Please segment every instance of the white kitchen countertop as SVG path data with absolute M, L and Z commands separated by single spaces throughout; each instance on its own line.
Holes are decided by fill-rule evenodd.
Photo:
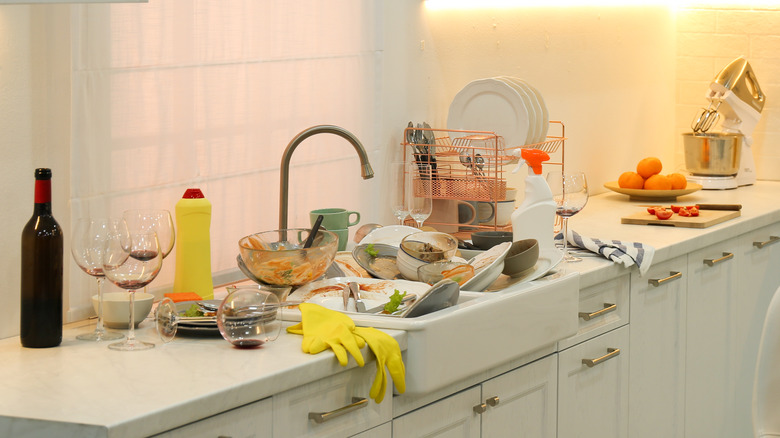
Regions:
M 301 336 L 282 332 L 278 339 L 255 350 L 242 350 L 234 348 L 220 336 L 206 338 L 177 336 L 171 343 L 162 345 L 151 320 L 146 319 L 137 330 L 137 338 L 157 344 L 155 348 L 143 351 L 127 352 L 108 350 L 108 342 L 94 343 L 76 340 L 75 335 L 94 330 L 94 321 L 84 321 L 67 325 L 63 333 L 63 341 L 60 347 L 44 349 L 22 349 L 18 336 L 0 340 L 0 368 L 4 377 L 0 381 L 0 437 L 24 436 L 25 432 L 35 430 L 35 436 L 80 437 L 94 436 L 127 437 L 147 436 L 243 405 L 357 366 L 352 357 L 346 368 L 340 366 L 330 349 L 314 356 L 301 352 Z M 402 349 L 406 350 L 406 332 L 384 329 L 397 340 Z M 368 347 L 363 347 L 364 357 L 372 359 L 365 366 L 376 367 Z
M 66 326 L 61 347 L 48 349 L 26 349 L 21 347 L 18 336 L 0 340 L 0 369 L 4 373 L 0 383 L 0 436 L 24 436 L 25 432 L 35 431 L 35 436 L 81 437 L 88 436 L 124 437 L 153 434 L 213 415 L 343 371 L 330 350 L 314 356 L 300 352 L 301 336 L 282 333 L 278 339 L 257 350 L 237 350 L 220 337 L 208 338 L 177 337 L 171 344 L 162 345 L 151 322 L 146 320 L 137 333 L 139 338 L 157 343 L 154 349 L 137 352 L 119 352 L 107 349 L 106 343 L 91 343 L 74 340 L 77 334 L 92 330 L 95 321 L 84 321 Z M 585 236 L 643 242 L 656 248 L 654 264 L 780 220 L 780 182 L 760 182 L 753 186 L 727 191 L 702 191 L 680 198 L 677 203 L 687 205 L 698 203 L 738 203 L 743 205 L 741 217 L 704 229 L 623 225 L 619 219 L 650 203 L 629 201 L 628 197 L 612 192 L 592 197 L 583 211 L 569 221 L 570 228 Z M 624 267 L 597 257 L 587 257 L 581 263 L 559 265 L 558 271 L 576 271 L 581 273 L 580 285 L 584 288 L 626 272 Z M 406 349 L 406 332 L 386 330 L 390 334 Z M 352 358 L 348 368 L 356 366 Z M 375 367 L 373 360 L 365 366 Z

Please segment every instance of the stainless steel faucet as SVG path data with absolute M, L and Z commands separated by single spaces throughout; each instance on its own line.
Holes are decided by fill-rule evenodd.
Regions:
M 288 221 L 289 170 L 292 154 L 299 144 L 309 137 L 318 134 L 328 133 L 337 135 L 347 140 L 355 149 L 359 157 L 361 165 L 361 174 L 364 179 L 371 179 L 374 175 L 373 170 L 371 166 L 366 152 L 363 146 L 357 138 L 350 132 L 340 127 L 331 125 L 318 125 L 306 129 L 295 136 L 286 147 L 281 160 L 280 183 L 279 229 L 286 229 Z

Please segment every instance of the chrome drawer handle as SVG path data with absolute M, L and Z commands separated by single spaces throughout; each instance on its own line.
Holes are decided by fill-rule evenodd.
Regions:
M 753 246 L 754 246 L 760 249 L 764 248 L 764 247 L 777 242 L 780 241 L 780 236 L 770 236 L 770 238 L 768 241 L 760 242 L 753 242 Z
M 319 424 L 329 420 L 368 406 L 368 398 L 352 397 L 352 403 L 348 405 L 329 412 L 311 412 L 308 414 L 308 418 Z
M 594 359 L 582 359 L 582 363 L 589 367 L 593 367 L 617 356 L 621 353 L 619 348 L 607 348 L 607 354 L 598 358 Z
M 584 320 L 588 321 L 594 318 L 616 310 L 617 308 L 617 304 L 603 303 L 604 308 L 600 310 L 591 313 L 585 312 L 579 312 L 578 316 Z
M 726 252 L 722 252 L 722 257 L 715 259 L 704 259 L 703 263 L 711 267 L 718 263 L 726 261 L 731 259 L 734 257 L 733 253 Z
M 494 407 L 498 405 L 500 401 L 499 397 L 498 396 L 494 396 L 487 399 L 486 400 L 487 405 Z
M 481 404 L 476 405 L 473 407 L 473 411 L 478 414 L 482 414 L 487 411 L 487 406 L 485 403 L 481 403 Z
M 679 279 L 682 277 L 682 272 L 670 271 L 670 276 L 667 277 L 662 279 L 649 279 L 648 282 L 650 284 L 657 287 L 664 283 Z

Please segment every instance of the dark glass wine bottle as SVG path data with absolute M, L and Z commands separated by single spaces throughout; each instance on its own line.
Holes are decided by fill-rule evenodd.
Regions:
M 62 341 L 63 311 L 63 234 L 61 228 L 52 215 L 51 198 L 51 170 L 46 168 L 35 169 L 35 194 L 33 215 L 22 231 L 21 240 L 21 316 L 20 335 L 22 347 L 41 348 L 58 346 Z

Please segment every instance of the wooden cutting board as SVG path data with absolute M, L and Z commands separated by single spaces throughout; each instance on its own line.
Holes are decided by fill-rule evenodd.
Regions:
M 705 228 L 741 216 L 741 211 L 709 210 L 700 210 L 700 215 L 696 217 L 683 217 L 675 213 L 672 217 L 666 220 L 660 220 L 654 215 L 649 214 L 644 208 L 641 211 L 621 218 L 621 224 L 653 225 L 698 228 Z

